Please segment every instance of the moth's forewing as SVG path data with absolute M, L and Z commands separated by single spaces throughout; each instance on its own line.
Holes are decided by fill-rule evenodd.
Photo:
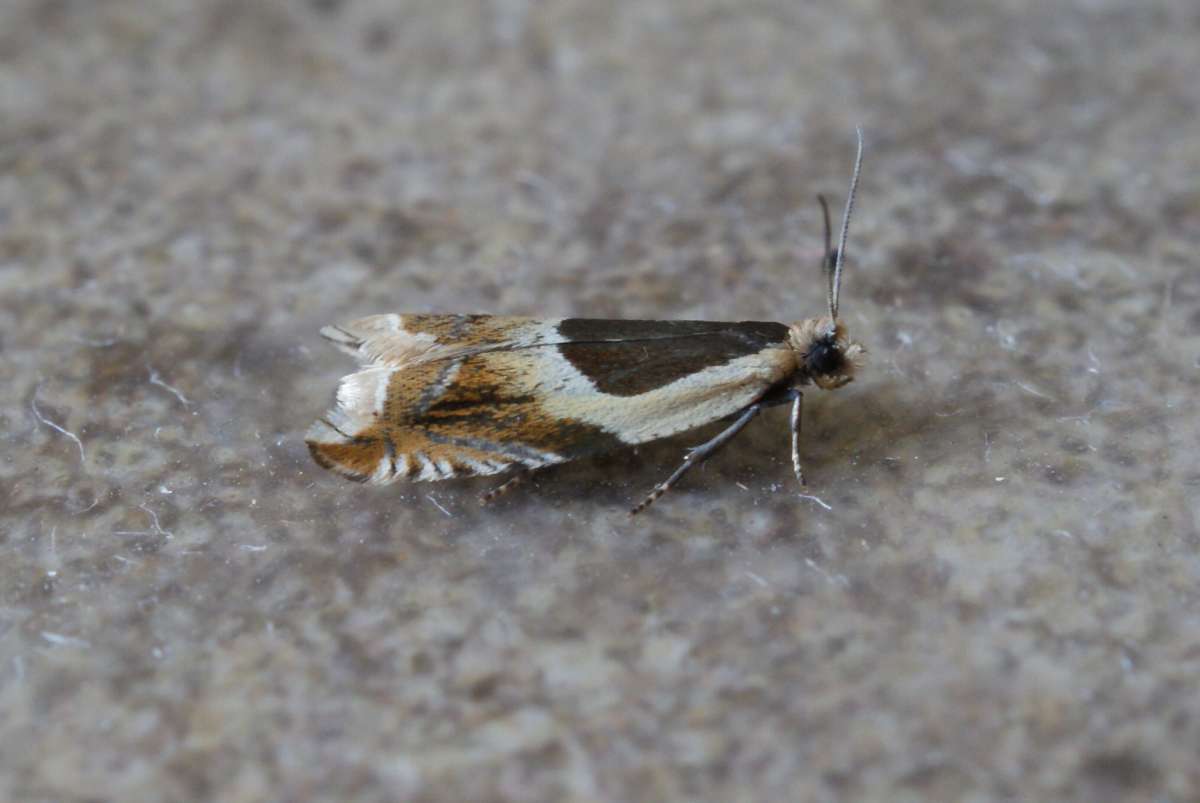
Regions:
M 315 461 L 352 479 L 384 483 L 403 477 L 420 481 L 498 473 L 514 467 L 537 468 L 660 438 L 712 422 L 743 409 L 796 371 L 795 357 L 787 342 L 788 327 L 778 323 L 563 319 L 543 320 L 489 316 L 382 315 L 324 330 L 327 337 L 365 362 L 364 369 L 341 380 L 335 407 L 308 432 L 307 441 Z

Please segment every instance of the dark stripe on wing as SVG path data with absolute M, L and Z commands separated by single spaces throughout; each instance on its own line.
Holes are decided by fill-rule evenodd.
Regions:
M 566 319 L 558 327 L 559 333 L 570 341 L 556 346 L 563 357 L 592 381 L 600 392 L 623 397 L 634 396 L 651 391 L 706 368 L 725 364 L 735 359 L 787 344 L 788 326 L 771 322 L 640 321 L 592 319 Z

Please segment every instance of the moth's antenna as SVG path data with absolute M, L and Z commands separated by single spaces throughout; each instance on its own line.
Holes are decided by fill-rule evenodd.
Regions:
M 818 194 L 817 199 L 821 208 L 824 226 L 824 256 L 822 262 L 822 270 L 827 280 L 827 297 L 830 309 L 833 309 L 833 272 L 836 261 L 836 254 L 832 246 L 832 232 L 828 205 L 827 200 L 823 194 Z
M 861 167 L 863 155 L 863 136 L 861 126 L 856 126 L 857 142 L 857 151 L 850 186 L 843 217 L 840 235 L 836 252 L 836 259 L 830 281 L 830 293 L 829 297 L 830 317 L 836 321 L 838 314 L 838 307 L 840 288 L 840 283 L 850 219 L 852 214 Z

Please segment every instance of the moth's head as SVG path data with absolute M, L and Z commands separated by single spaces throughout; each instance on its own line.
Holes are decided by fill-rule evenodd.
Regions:
M 857 129 L 858 146 L 837 247 L 833 245 L 828 205 L 824 197 L 818 196 L 824 219 L 825 254 L 822 267 L 828 281 L 828 316 L 798 322 L 789 328 L 789 342 L 795 353 L 802 374 L 822 389 L 831 390 L 842 386 L 853 380 L 855 372 L 864 363 L 866 351 L 861 345 L 849 339 L 845 326 L 838 319 L 841 278 L 849 227 L 863 157 L 863 143 L 862 130 Z
M 866 350 L 862 345 L 850 340 L 845 325 L 828 317 L 822 317 L 798 322 L 791 326 L 789 332 L 789 342 L 795 353 L 802 372 L 819 387 L 826 390 L 836 389 L 852 381 L 856 371 L 865 364 Z

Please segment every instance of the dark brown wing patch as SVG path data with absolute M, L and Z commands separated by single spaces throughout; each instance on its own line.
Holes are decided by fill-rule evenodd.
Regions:
M 786 342 L 789 328 L 781 323 L 765 322 L 645 321 L 589 319 L 566 319 L 558 325 L 558 332 L 572 342 L 557 345 L 559 353 L 579 371 L 590 379 L 600 392 L 622 397 L 635 396 L 663 386 L 711 366 L 717 366 Z
M 525 390 L 530 383 L 522 374 L 527 365 L 519 356 L 495 353 L 464 358 L 460 361 L 454 382 L 449 384 L 433 403 L 423 409 L 415 410 L 407 417 L 396 416 L 390 420 L 422 429 L 430 438 L 444 443 L 503 454 L 520 460 L 525 449 L 554 454 L 566 459 L 611 451 L 623 445 L 616 437 L 600 428 L 577 421 L 545 415 L 537 396 Z M 396 411 L 406 407 L 404 383 L 394 380 L 390 390 L 400 398 L 389 399 Z

